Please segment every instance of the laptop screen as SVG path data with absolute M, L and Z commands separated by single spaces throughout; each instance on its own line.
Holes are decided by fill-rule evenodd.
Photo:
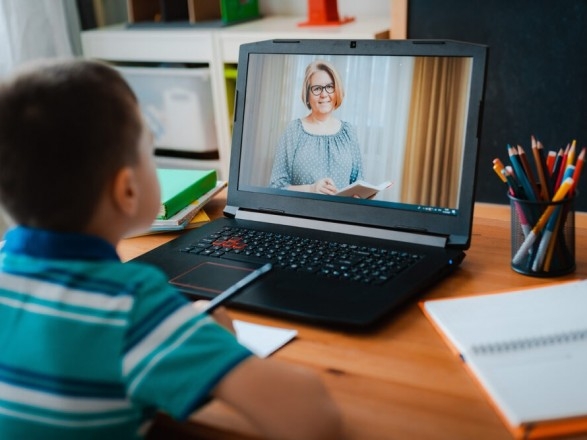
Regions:
M 416 230 L 431 234 L 446 235 L 453 244 L 468 246 L 473 205 L 480 113 L 484 84 L 486 50 L 483 46 L 452 42 L 304 40 L 293 42 L 278 41 L 255 43 L 241 46 L 228 203 L 243 209 L 259 209 L 289 215 L 377 227 Z M 371 198 L 358 198 L 352 191 L 346 196 L 332 194 L 357 181 L 377 186 L 381 189 Z

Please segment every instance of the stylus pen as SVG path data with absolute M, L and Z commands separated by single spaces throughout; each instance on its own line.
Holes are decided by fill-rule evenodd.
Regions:
M 212 313 L 217 308 L 225 303 L 225 302 L 238 293 L 246 286 L 268 272 L 272 269 L 271 263 L 267 263 L 255 270 L 212 299 L 199 313 Z

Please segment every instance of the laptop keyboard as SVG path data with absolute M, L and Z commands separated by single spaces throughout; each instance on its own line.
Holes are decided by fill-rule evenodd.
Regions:
M 271 262 L 274 267 L 288 270 L 305 272 L 327 277 L 339 278 L 367 284 L 382 284 L 413 265 L 424 256 L 422 255 L 383 248 L 360 246 L 351 244 L 299 237 L 287 234 L 260 231 L 242 228 L 225 227 L 217 232 L 211 234 L 197 242 L 185 247 L 180 251 L 215 257 L 257 263 Z

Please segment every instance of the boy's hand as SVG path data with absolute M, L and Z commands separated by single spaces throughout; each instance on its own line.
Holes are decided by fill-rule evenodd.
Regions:
M 233 325 L 232 320 L 228 314 L 225 307 L 220 307 L 216 309 L 211 315 L 217 322 L 228 330 L 235 335 L 235 330 Z M 198 300 L 193 304 L 195 309 L 199 311 L 203 309 L 210 301 L 204 300 Z

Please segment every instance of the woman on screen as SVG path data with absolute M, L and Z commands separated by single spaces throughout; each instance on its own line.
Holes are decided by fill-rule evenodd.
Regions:
M 307 65 L 302 90 L 302 100 L 310 112 L 307 116 L 293 120 L 287 126 L 279 141 L 270 179 L 270 187 L 333 195 L 340 189 L 362 178 L 362 163 L 357 134 L 352 125 L 335 117 L 332 113 L 343 103 L 344 91 L 340 77 L 332 65 L 325 61 L 319 60 Z

